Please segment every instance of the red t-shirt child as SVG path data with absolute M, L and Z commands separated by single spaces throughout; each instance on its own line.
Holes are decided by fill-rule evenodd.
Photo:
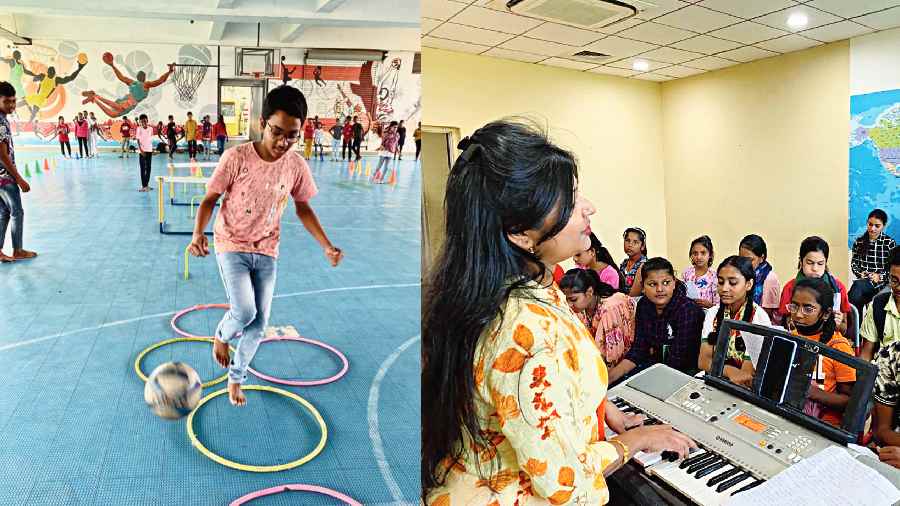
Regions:
M 123 121 L 123 122 L 120 127 L 120 132 L 123 138 L 127 139 L 131 137 L 131 132 L 132 128 L 130 122 L 128 121 Z
M 351 124 L 348 123 L 343 126 L 342 134 L 344 141 L 348 141 L 352 138 L 353 134 L 353 128 Z
M 312 139 L 314 131 L 314 126 L 312 122 L 311 121 L 307 121 L 305 126 L 304 129 L 304 139 Z
M 68 134 L 70 130 L 68 124 L 64 123 L 57 126 L 58 134 L 58 140 L 61 142 L 68 142 L 69 140 Z

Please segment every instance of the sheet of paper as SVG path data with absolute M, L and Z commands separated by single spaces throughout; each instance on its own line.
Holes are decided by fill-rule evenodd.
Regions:
M 832 446 L 815 455 L 791 466 L 763 484 L 734 496 L 726 504 L 730 506 L 764 506 L 814 504 L 839 504 L 843 506 L 854 506 L 891 505 L 900 500 L 900 491 L 877 472 L 854 459 L 844 448 Z M 865 484 L 865 486 L 848 486 L 848 484 Z M 834 479 L 838 471 L 840 479 Z

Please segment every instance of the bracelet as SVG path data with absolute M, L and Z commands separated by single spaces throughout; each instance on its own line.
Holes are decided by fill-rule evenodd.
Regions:
M 610 443 L 617 444 L 621 447 L 623 455 L 622 460 L 623 464 L 629 460 L 629 450 L 627 446 L 623 442 L 618 439 L 613 438 L 609 440 Z

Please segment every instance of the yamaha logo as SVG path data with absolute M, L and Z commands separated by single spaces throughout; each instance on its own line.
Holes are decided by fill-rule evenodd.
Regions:
M 718 435 L 716 435 L 715 439 L 729 446 L 729 447 L 733 446 L 733 442 L 730 441 Z

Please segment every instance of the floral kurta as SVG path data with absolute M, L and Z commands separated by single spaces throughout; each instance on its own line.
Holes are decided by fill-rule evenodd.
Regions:
M 603 404 L 607 388 L 607 369 L 591 335 L 572 312 L 557 285 L 547 289 L 532 283 L 510 296 L 504 307 L 502 322 L 498 318 L 479 339 L 475 354 L 475 407 L 482 434 L 496 443 L 496 454 L 465 437 L 463 459 L 452 467 L 443 486 L 431 491 L 426 499 L 428 506 L 484 505 L 511 506 L 582 504 L 605 504 L 610 499 L 602 471 L 619 457 L 615 446 L 603 440 Z M 479 467 L 486 476 L 483 480 L 479 475 Z
M 616 293 L 597 304 L 594 314 L 590 318 L 583 312 L 576 313 L 577 317 L 594 335 L 595 342 L 605 359 L 608 367 L 613 367 L 618 364 L 630 349 L 635 337 L 635 304 L 632 298 L 620 293 Z

